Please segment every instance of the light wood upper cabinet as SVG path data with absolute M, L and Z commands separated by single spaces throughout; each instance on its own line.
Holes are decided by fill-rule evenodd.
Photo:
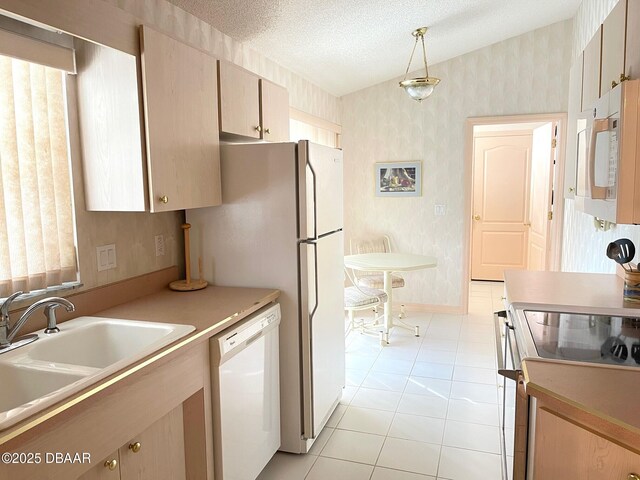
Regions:
M 626 480 L 632 472 L 640 476 L 640 455 L 617 444 L 610 440 L 590 431 L 543 408 L 536 408 L 536 420 L 534 466 L 534 480 L 569 479 L 607 480 L 616 479 Z
M 602 26 L 600 26 L 595 35 L 587 45 L 583 53 L 584 62 L 583 65 L 582 94 L 581 111 L 591 107 L 596 100 L 600 98 L 601 65 L 602 39 Z
M 640 3 L 636 0 L 627 1 L 626 32 L 625 67 L 625 74 L 632 79 L 640 79 Z
M 220 109 L 219 113 L 220 131 L 232 134 L 259 139 L 261 138 L 261 130 L 259 104 L 259 78 L 243 69 L 230 63 L 219 61 L 218 66 L 219 90 L 219 101 Z
M 220 163 L 219 151 L 216 60 L 207 54 L 147 27 L 141 26 L 141 54 L 146 134 L 146 150 L 149 175 L 149 188 L 150 210 L 154 212 L 186 209 L 217 205 L 221 203 Z
M 583 68 L 583 55 L 581 54 L 571 68 L 569 75 L 569 87 L 568 110 L 567 123 L 568 121 L 566 153 L 564 170 L 564 198 L 573 199 L 575 195 L 577 176 L 577 155 L 578 151 L 577 128 L 578 117 L 581 111 L 581 103 Z
M 602 25 L 602 53 L 601 76 L 601 83 L 600 96 L 611 90 L 613 84 L 617 85 L 620 81 L 620 77 L 625 71 L 625 48 L 627 0 L 620 0 L 607 17 Z
M 137 61 L 135 56 L 107 47 L 75 39 L 77 71 L 78 115 L 82 153 L 86 209 L 92 211 L 146 211 L 146 171 L 143 157 L 140 101 L 138 93 Z
M 289 101 L 288 92 L 285 88 L 263 79 L 244 69 L 228 62 L 219 61 L 218 66 L 219 92 L 219 117 L 220 129 L 222 133 L 275 142 L 289 141 Z
M 285 88 L 264 79 L 260 79 L 260 86 L 261 123 L 262 127 L 263 138 L 268 141 L 279 142 L 289 141 L 290 136 L 289 133 L 289 96 L 288 92 Z

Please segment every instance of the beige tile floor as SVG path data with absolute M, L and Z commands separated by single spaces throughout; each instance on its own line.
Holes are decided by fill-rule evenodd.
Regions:
M 410 312 L 407 321 L 421 326 L 421 336 L 417 338 L 407 331 L 397 329 L 391 334 L 389 346 L 381 348 L 376 337 L 352 332 L 346 338 L 346 384 L 343 399 L 307 456 L 277 453 L 261 474 L 258 480 L 466 480 L 470 478 L 501 480 L 499 394 L 492 312 L 502 308 L 503 283 L 471 282 L 468 316 Z

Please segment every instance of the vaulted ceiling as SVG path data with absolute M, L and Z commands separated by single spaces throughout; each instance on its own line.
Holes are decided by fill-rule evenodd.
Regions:
M 422 25 L 430 28 L 425 38 L 429 66 L 474 50 L 574 16 L 581 0 L 342 0 L 168 0 L 181 8 L 197 16 L 238 41 L 242 42 L 335 95 L 340 96 L 404 74 L 414 42 L 411 32 Z M 421 68 L 421 57 L 416 55 L 411 71 Z

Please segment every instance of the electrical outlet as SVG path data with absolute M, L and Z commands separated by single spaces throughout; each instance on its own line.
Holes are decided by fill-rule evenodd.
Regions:
M 434 207 L 434 214 L 437 216 L 444 216 L 446 212 L 446 205 L 438 204 L 437 203 Z
M 115 244 L 111 244 L 107 245 L 96 247 L 97 263 L 97 267 L 98 271 L 102 271 L 116 268 L 117 264 L 116 259 L 116 248 Z
M 164 256 L 165 254 L 165 249 L 164 236 L 162 235 L 157 235 L 153 238 L 155 238 L 155 255 L 158 256 Z

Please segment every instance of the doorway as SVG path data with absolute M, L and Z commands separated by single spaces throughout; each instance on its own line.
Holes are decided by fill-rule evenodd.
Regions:
M 467 271 L 463 281 L 476 280 L 504 281 L 504 271 L 510 269 L 555 270 L 559 268 L 563 206 L 561 195 L 555 200 L 554 192 L 562 192 L 563 172 L 564 126 L 567 118 L 564 114 L 477 118 L 467 120 L 467 218 L 465 222 L 467 233 Z

